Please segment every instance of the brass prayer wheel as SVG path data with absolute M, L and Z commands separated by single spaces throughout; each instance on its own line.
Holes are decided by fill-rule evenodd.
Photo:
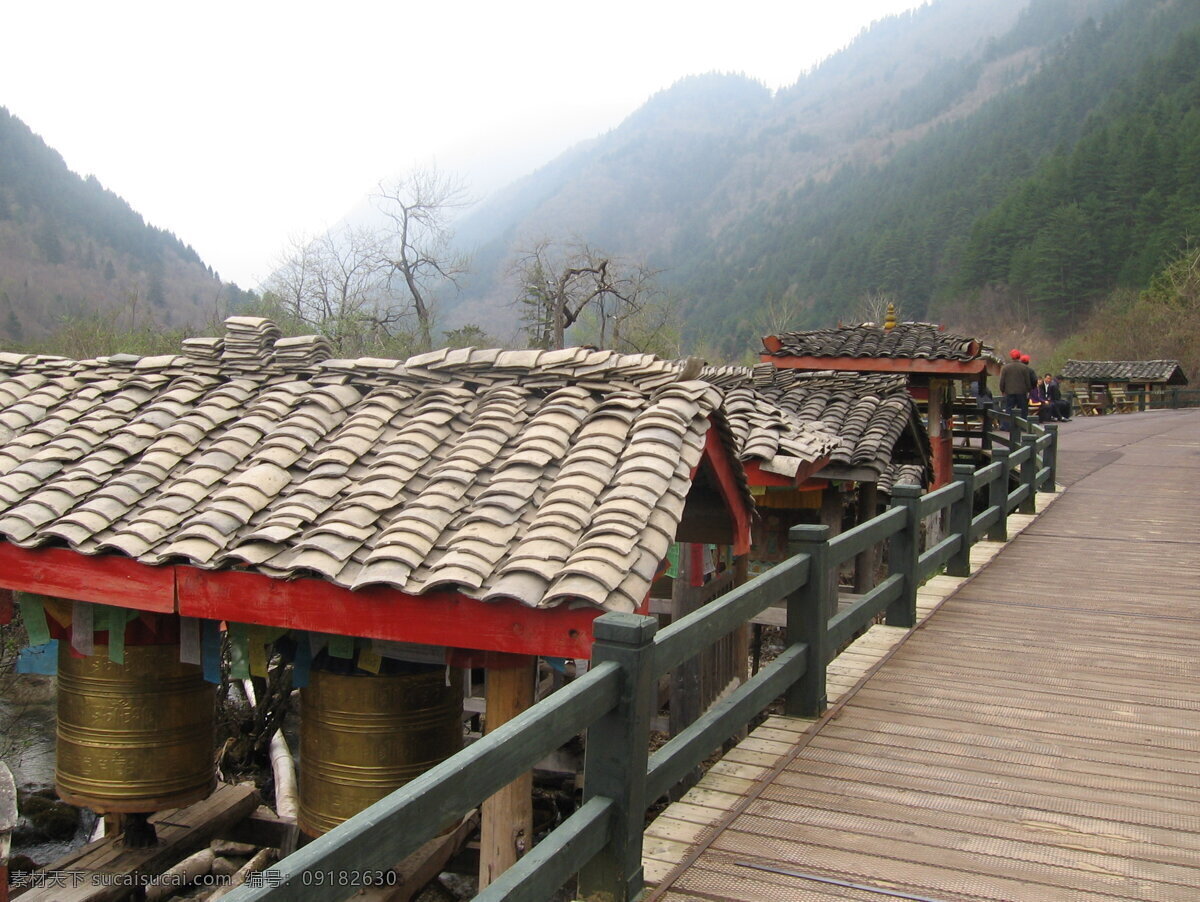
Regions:
M 408 673 L 340 675 L 313 669 L 308 686 L 301 690 L 301 731 L 299 828 L 310 836 L 319 836 L 462 749 L 462 671 L 435 666 Z
M 60 642 L 58 669 L 58 706 L 56 784 L 62 800 L 100 812 L 143 813 L 187 805 L 207 797 L 215 786 L 213 739 L 214 735 L 214 687 L 204 681 L 200 666 L 179 662 L 179 645 L 129 645 L 124 650 L 125 664 L 110 662 L 106 646 L 96 646 L 94 656 L 73 657 L 66 642 Z

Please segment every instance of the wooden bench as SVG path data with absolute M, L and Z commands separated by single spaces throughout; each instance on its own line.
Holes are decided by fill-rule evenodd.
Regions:
M 1130 397 L 1123 386 L 1110 386 L 1109 393 L 1111 397 L 1113 409 L 1118 413 L 1136 412 L 1138 409 L 1138 399 L 1135 397 Z
M 1075 408 L 1079 414 L 1089 416 L 1101 414 L 1103 411 L 1098 403 L 1092 400 L 1087 390 L 1082 388 L 1078 388 L 1074 390 L 1075 400 Z

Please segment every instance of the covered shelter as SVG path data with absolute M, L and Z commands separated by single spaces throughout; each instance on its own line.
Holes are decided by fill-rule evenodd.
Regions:
M 554 351 L 442 350 L 403 360 L 333 358 L 321 337 L 285 338 L 264 318 L 231 317 L 223 337 L 185 340 L 181 354 L 139 358 L 121 354 L 83 361 L 36 355 L 0 353 L 0 586 L 55 599 L 45 610 L 79 652 L 73 631 L 111 628 L 108 640 L 124 642 L 126 622 L 179 634 L 179 657 L 208 668 L 222 622 L 246 638 L 250 669 L 265 666 L 264 644 L 288 630 L 299 647 L 379 657 L 398 642 L 434 646 L 449 664 L 458 652 L 495 670 L 529 674 L 534 655 L 587 659 L 591 652 L 593 619 L 607 611 L 641 611 L 673 541 L 720 542 L 745 555 L 753 502 L 716 386 L 684 377 L 681 362 L 578 348 Z M 489 679 L 488 704 L 513 713 L 531 698 L 496 699 Z M 532 696 L 532 678 L 496 683 Z
M 1129 396 L 1140 393 L 1161 392 L 1167 388 L 1187 385 L 1189 380 L 1177 360 L 1099 361 L 1067 360 L 1062 369 L 1061 378 L 1087 394 L 1087 400 L 1105 407 L 1129 405 L 1136 405 L 1136 401 Z
M 876 516 L 880 498 L 899 482 L 927 486 L 931 469 L 931 449 L 925 427 L 904 375 L 782 369 L 763 362 L 753 367 L 708 368 L 701 376 L 724 390 L 724 407 L 762 519 L 751 548 L 750 572 L 764 570 L 787 557 L 787 531 L 799 522 L 823 522 L 837 535 L 848 517 L 857 524 Z M 862 560 L 855 584 L 865 588 L 870 582 L 870 561 Z
M 928 437 L 932 447 L 933 485 L 938 488 L 952 480 L 953 456 L 951 417 L 952 386 L 956 382 L 985 382 L 989 375 L 999 375 L 1000 361 L 981 340 L 947 332 L 943 326 L 927 323 L 896 323 L 890 319 L 883 324 L 840 325 L 834 329 L 788 332 L 763 338 L 764 351 L 759 359 L 780 369 L 801 370 L 831 370 L 860 373 L 887 373 L 904 376 L 910 396 L 925 405 Z

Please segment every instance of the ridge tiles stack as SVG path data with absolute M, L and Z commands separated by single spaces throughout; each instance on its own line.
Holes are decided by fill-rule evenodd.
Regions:
M 641 602 L 674 536 L 710 424 L 730 449 L 734 441 L 720 414 L 722 392 L 704 380 L 679 381 L 680 362 L 577 348 L 556 351 L 442 350 L 400 361 L 371 358 L 329 360 L 322 338 L 282 339 L 266 319 L 232 317 L 223 338 L 187 339 L 181 354 L 137 359 L 124 354 L 84 361 L 0 353 L 0 537 L 23 548 L 58 544 L 86 554 L 118 553 L 147 564 L 184 563 L 207 569 L 243 567 L 277 578 L 316 577 L 350 589 L 381 584 L 415 595 L 444 587 L 484 601 L 513 598 L 532 606 L 581 603 L 627 612 Z

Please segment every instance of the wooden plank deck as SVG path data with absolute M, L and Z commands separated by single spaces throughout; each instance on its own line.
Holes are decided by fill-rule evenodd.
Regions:
M 830 666 L 830 711 L 817 722 L 778 717 L 768 720 L 647 829 L 644 857 L 651 900 L 923 900 L 933 902 L 1077 902 L 1118 899 L 1191 902 L 1200 898 L 1200 534 L 1200 410 L 1075 420 L 1062 430 L 1059 482 L 1067 488 L 1036 518 L 1011 518 L 1009 544 L 976 546 L 972 564 L 993 560 L 966 581 L 938 576 L 921 595 L 921 624 L 913 632 L 876 626 Z

